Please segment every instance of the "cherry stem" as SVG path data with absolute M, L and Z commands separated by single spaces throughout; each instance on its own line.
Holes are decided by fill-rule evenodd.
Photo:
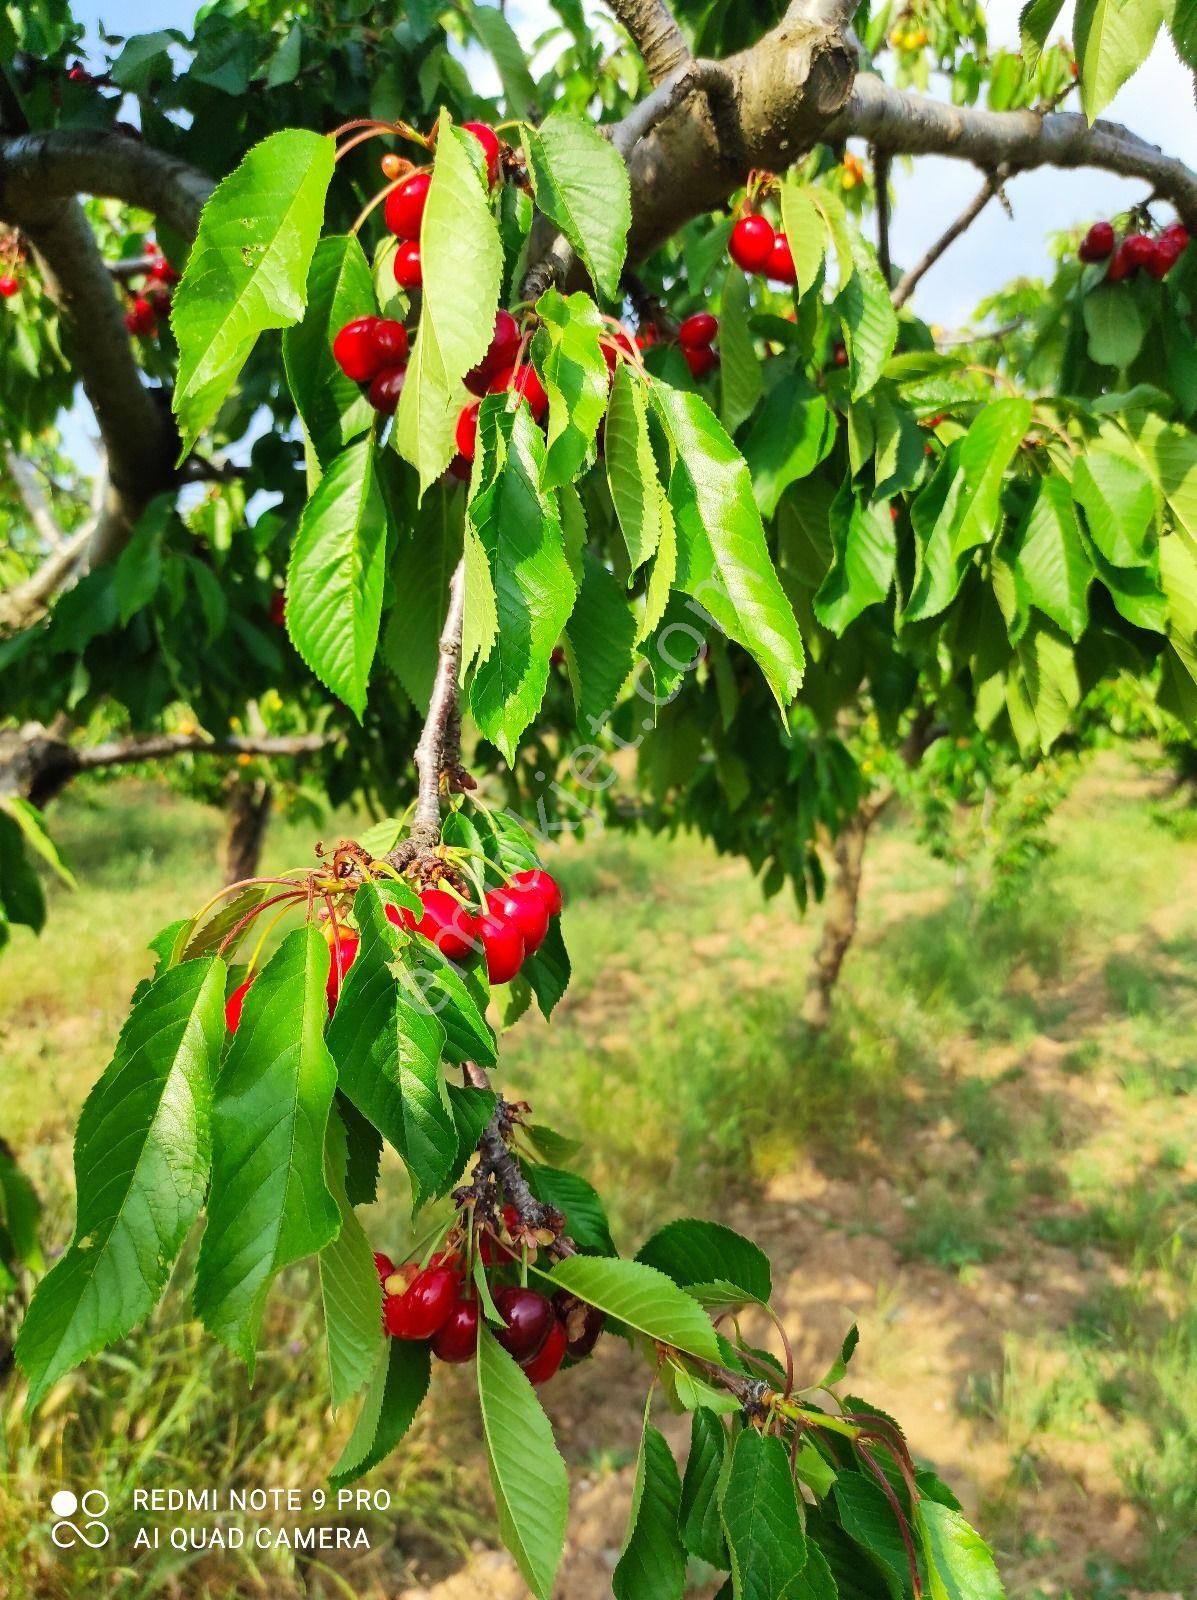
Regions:
M 287 901 L 296 902 L 307 897 L 304 892 L 271 896 L 252 909 L 238 921 L 222 941 L 217 952 L 222 958 L 225 951 L 234 938 L 257 916 L 272 906 Z

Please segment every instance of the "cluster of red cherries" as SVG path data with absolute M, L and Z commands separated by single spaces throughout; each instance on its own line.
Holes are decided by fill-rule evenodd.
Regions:
M 159 322 L 169 316 L 173 288 L 180 276 L 155 242 L 149 241 L 145 248 L 149 261 L 141 290 L 131 296 L 129 306 L 124 316 L 125 327 L 133 337 L 154 338 L 158 332 Z
M 1189 234 L 1183 223 L 1175 222 L 1165 227 L 1155 236 L 1141 232 L 1131 233 L 1118 243 L 1113 225 L 1107 221 L 1098 221 L 1089 228 L 1078 250 L 1079 259 L 1085 263 L 1098 263 L 1109 260 L 1105 281 L 1116 282 L 1135 277 L 1141 269 L 1157 280 L 1164 279 L 1188 246 Z
M 750 212 L 736 219 L 729 238 L 728 252 L 733 262 L 748 273 L 760 275 L 779 283 L 796 284 L 797 275 L 788 238 L 784 230 L 775 230 L 769 219 L 757 212 Z
M 481 1317 L 480 1305 L 460 1251 L 448 1250 L 435 1253 L 425 1268 L 414 1260 L 398 1267 L 382 1252 L 374 1257 L 383 1291 L 383 1325 L 389 1337 L 416 1342 L 430 1341 L 433 1355 L 447 1364 L 463 1364 L 475 1358 Z M 495 1330 L 497 1341 L 510 1353 L 533 1384 L 539 1385 L 556 1374 L 566 1357 L 578 1362 L 591 1354 L 605 1323 L 603 1313 L 561 1290 L 551 1298 L 518 1283 L 487 1285 L 504 1326 Z M 478 1232 L 478 1247 L 484 1265 L 500 1274 L 517 1259 L 513 1250 L 493 1234 Z M 511 1239 L 523 1232 L 515 1207 L 503 1207 L 504 1230 Z

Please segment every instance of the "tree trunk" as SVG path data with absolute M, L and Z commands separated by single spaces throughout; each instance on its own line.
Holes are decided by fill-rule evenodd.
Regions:
M 272 803 L 272 787 L 265 779 L 246 780 L 231 774 L 226 784 L 227 827 L 223 853 L 224 882 L 232 884 L 257 875 L 260 858 Z
M 835 840 L 833 869 L 825 900 L 825 916 L 820 937 L 807 978 L 801 1015 L 804 1022 L 815 1031 L 824 1031 L 830 1019 L 833 994 L 844 961 L 857 931 L 859 891 L 865 847 L 873 824 L 891 802 L 892 790 L 866 799 L 843 827 Z

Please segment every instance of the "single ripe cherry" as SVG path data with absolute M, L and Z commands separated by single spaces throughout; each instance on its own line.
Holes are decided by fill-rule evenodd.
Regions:
M 174 284 L 180 281 L 180 275 L 173 267 L 165 257 L 159 254 L 154 259 L 148 270 L 148 277 L 164 284 Z
M 841 368 L 847 366 L 849 358 L 847 349 L 842 340 L 836 340 L 833 345 L 833 349 L 832 353 L 834 365 Z
M 432 1340 L 432 1351 L 441 1361 L 451 1364 L 461 1364 L 472 1360 L 477 1350 L 479 1322 L 479 1309 L 477 1300 L 459 1299 L 452 1308 L 447 1319 Z
M 1139 233 L 1128 236 L 1121 248 L 1125 254 L 1128 264 L 1135 269 L 1148 266 L 1155 254 L 1155 242 L 1149 235 Z
M 356 382 L 367 382 L 375 376 L 382 364 L 374 344 L 374 330 L 380 319 L 374 316 L 365 316 L 351 321 L 343 326 L 334 338 L 332 348 L 333 358 L 346 376 Z
M 710 312 L 698 312 L 684 319 L 678 329 L 678 342 L 685 349 L 702 349 L 710 346 L 718 333 L 718 319 Z
M 525 362 L 518 369 L 506 368 L 494 377 L 489 387 L 489 393 L 513 391 L 527 400 L 534 419 L 538 422 L 543 418 L 548 406 L 548 397 L 534 368 Z
M 1079 258 L 1082 262 L 1091 263 L 1106 260 L 1113 252 L 1115 245 L 1115 233 L 1112 225 L 1107 221 L 1098 221 L 1091 226 L 1083 239 L 1078 251 Z
M 1178 254 L 1183 253 L 1189 243 L 1189 233 L 1184 224 L 1179 222 L 1174 222 L 1164 228 L 1160 238 L 1171 241 Z
M 150 284 L 145 293 L 157 318 L 166 319 L 169 315 L 171 305 L 172 293 L 169 286 L 160 283 Z
M 476 122 L 466 122 L 462 124 L 462 130 L 472 133 L 482 147 L 486 163 L 489 185 L 493 186 L 498 175 L 500 150 L 500 141 L 494 130 L 488 125 Z
M 549 909 L 543 898 L 533 890 L 513 886 L 489 891 L 486 896 L 487 907 L 495 915 L 513 922 L 523 936 L 525 959 L 535 953 L 543 941 L 549 925 Z
M 229 1032 L 234 1033 L 238 1030 L 241 1018 L 245 996 L 254 979 L 250 977 L 243 981 L 232 993 L 227 1000 L 225 1009 L 226 1023 Z
M 1138 269 L 1131 261 L 1126 250 L 1125 242 L 1115 250 L 1109 262 L 1106 275 L 1106 282 L 1116 283 L 1135 275 Z
M 605 1324 L 605 1314 L 597 1308 L 583 1301 L 568 1291 L 558 1290 L 553 1297 L 554 1311 L 565 1329 L 567 1341 L 567 1353 L 572 1360 L 582 1360 L 591 1354 Z
M 1144 262 L 1144 270 L 1154 279 L 1161 280 L 1166 276 L 1178 258 L 1178 254 L 1173 252 L 1172 248 L 1162 237 L 1154 241 L 1154 249 L 1151 256 Z
M 418 240 L 432 175 L 425 171 L 417 171 L 388 195 L 384 203 L 384 220 L 388 230 L 402 240 Z
M 767 268 L 774 245 L 775 233 L 768 219 L 755 213 L 737 219 L 729 239 L 728 250 L 732 260 L 746 272 L 761 273 Z
M 449 475 L 460 481 L 469 482 L 472 476 L 472 464 L 460 455 L 455 455 L 450 462 L 446 470 Z
M 375 319 L 371 337 L 377 361 L 376 371 L 405 363 L 408 355 L 409 342 L 407 330 L 402 323 L 392 319 Z
M 385 415 L 392 415 L 396 410 L 404 384 L 407 368 L 401 365 L 382 369 L 371 381 L 367 395 L 369 402 L 376 410 Z
M 478 935 L 483 944 L 489 980 L 492 985 L 509 982 L 517 974 L 524 959 L 524 941 L 519 929 L 512 921 L 488 911 L 477 920 Z
M 464 383 L 471 392 L 480 396 L 485 394 L 491 380 L 498 371 L 512 368 L 518 355 L 521 338 L 519 326 L 515 318 L 505 310 L 499 310 L 496 315 L 495 325 L 490 344 L 481 362 L 465 376 Z
M 130 310 L 126 314 L 124 320 L 127 330 L 135 336 L 151 337 L 157 332 L 157 320 L 152 306 L 148 300 L 140 296 L 133 300 Z
M 499 1343 L 519 1362 L 530 1360 L 541 1350 L 555 1320 L 554 1312 L 548 1299 L 537 1291 L 521 1287 L 503 1287 L 494 1291 L 493 1302 L 508 1326 L 495 1334 Z
M 286 595 L 284 590 L 275 590 L 271 596 L 269 612 L 270 620 L 273 625 L 280 627 L 285 625 Z
M 358 936 L 347 930 L 342 929 L 330 951 L 330 965 L 326 988 L 329 1015 L 331 1016 L 336 1005 L 344 978 L 357 955 L 359 944 Z
M 560 1367 L 567 1351 L 567 1335 L 563 1324 L 555 1318 L 541 1349 L 535 1357 L 522 1363 L 525 1374 L 534 1385 L 538 1385 L 553 1377 Z
M 419 896 L 424 911 L 419 918 L 410 910 L 390 904 L 386 905 L 386 915 L 395 925 L 412 929 L 433 943 L 449 961 L 462 961 L 478 948 L 477 919 L 452 895 L 441 889 L 426 889 Z
M 403 240 L 396 250 L 394 261 L 394 272 L 396 280 L 400 287 L 407 289 L 419 288 L 422 284 L 422 269 L 420 247 L 418 240 Z
M 391 1275 L 384 1283 L 384 1325 L 390 1336 L 406 1340 L 424 1340 L 432 1338 L 446 1323 L 457 1301 L 458 1278 L 453 1270 L 445 1266 L 431 1266 L 423 1272 L 414 1271 L 414 1264 L 408 1264 L 408 1268 Z
M 766 274 L 771 280 L 793 285 L 797 280 L 796 271 L 788 238 L 784 232 L 777 232 L 765 269 Z
M 389 1256 L 381 1252 L 374 1252 L 374 1263 L 381 1283 L 385 1283 L 386 1279 L 395 1272 L 396 1268 L 394 1263 Z
M 709 347 L 693 348 L 682 346 L 682 354 L 693 377 L 699 379 L 705 377 L 719 362 L 719 355 Z
M 0 279 L 0 298 L 10 299 L 20 291 L 20 281 L 12 274 L 4 274 Z
M 476 400 L 463 408 L 458 419 L 455 431 L 455 440 L 458 453 L 465 461 L 473 462 L 477 447 L 478 419 L 481 400 Z
M 531 890 L 541 895 L 545 902 L 550 916 L 559 915 L 562 909 L 562 895 L 561 890 L 555 879 L 545 870 L 538 868 L 521 870 L 513 875 L 511 881 L 512 885 Z

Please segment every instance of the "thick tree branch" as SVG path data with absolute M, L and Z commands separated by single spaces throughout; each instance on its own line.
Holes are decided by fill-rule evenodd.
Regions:
M 188 239 L 197 228 L 200 211 L 214 185 L 199 169 L 118 133 L 78 129 L 53 129 L 0 141 L 0 215 L 30 213 L 81 194 L 118 200 L 152 213 Z
M 892 264 L 890 240 L 890 207 L 889 184 L 891 157 L 888 150 L 877 148 L 873 154 L 874 185 L 877 217 L 877 255 L 881 273 L 887 287 L 892 284 Z
M 1000 189 L 1005 169 L 1001 173 L 990 176 L 963 212 L 949 225 L 918 262 L 905 273 L 893 290 L 892 301 L 895 308 L 901 308 L 908 300 L 921 280 L 957 238 L 965 232 Z
M 655 85 L 660 83 L 690 56 L 689 48 L 678 24 L 665 0 L 607 0 L 609 8 L 630 35 L 640 52 L 651 82 Z

